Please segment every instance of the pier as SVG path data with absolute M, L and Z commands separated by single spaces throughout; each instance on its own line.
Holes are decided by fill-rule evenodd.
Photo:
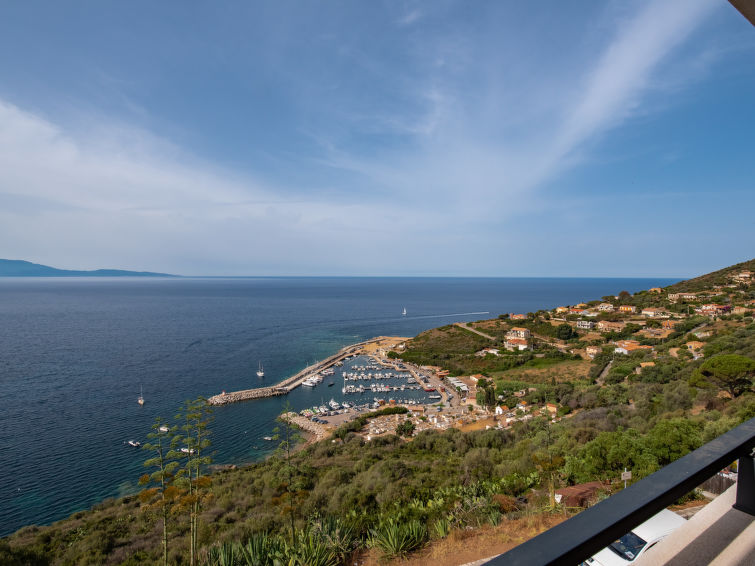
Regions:
M 285 395 L 297 387 L 309 376 L 331 367 L 340 361 L 352 355 L 362 353 L 363 348 L 367 345 L 384 340 L 384 337 L 378 337 L 344 347 L 335 354 L 321 361 L 306 367 L 294 375 L 272 386 L 263 387 L 231 392 L 225 392 L 208 398 L 208 404 L 217 406 L 249 400 Z

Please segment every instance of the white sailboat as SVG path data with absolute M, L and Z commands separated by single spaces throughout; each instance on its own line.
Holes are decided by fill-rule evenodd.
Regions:
M 404 307 L 403 309 L 402 316 L 406 316 L 407 314 L 406 308 Z
M 144 405 L 143 389 L 141 385 L 140 386 L 140 394 L 137 401 L 139 405 Z
M 256 373 L 257 377 L 261 377 L 260 378 L 264 377 L 264 370 L 261 361 L 259 363 L 259 367 Z

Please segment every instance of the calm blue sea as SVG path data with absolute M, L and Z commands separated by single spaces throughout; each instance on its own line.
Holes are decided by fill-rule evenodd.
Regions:
M 276 382 L 345 345 L 377 335 L 411 335 L 452 322 L 488 318 L 504 312 L 524 312 L 672 283 L 666 279 L 390 278 L 201 278 L 171 279 L 24 278 L 0 280 L 0 536 L 26 525 L 49 523 L 107 498 L 134 492 L 146 454 L 123 444 L 130 439 L 143 441 L 156 416 L 172 418 L 182 400 Z M 216 463 L 244 463 L 263 458 L 270 449 L 261 438 L 269 434 L 285 400 L 298 409 L 341 397 L 340 387 L 300 388 L 287 397 L 255 401 L 219 408 L 212 429 Z M 254 375 L 260 360 L 265 366 L 264 382 Z M 136 402 L 141 386 L 147 403 L 142 407 Z

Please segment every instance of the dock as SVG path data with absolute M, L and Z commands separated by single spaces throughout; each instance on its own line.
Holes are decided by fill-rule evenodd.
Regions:
M 335 354 L 321 361 L 306 367 L 294 375 L 274 385 L 232 392 L 225 392 L 208 398 L 208 404 L 216 406 L 256 399 L 285 395 L 300 385 L 307 377 L 333 366 L 340 361 L 355 354 L 359 354 L 366 345 L 374 343 L 384 339 L 384 337 L 378 337 L 344 347 Z

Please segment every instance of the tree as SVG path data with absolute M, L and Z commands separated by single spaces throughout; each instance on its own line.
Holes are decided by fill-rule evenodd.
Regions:
M 292 423 L 290 417 L 296 413 L 293 413 L 289 402 L 286 402 L 282 412 L 278 419 L 282 426 L 282 432 L 280 427 L 275 429 L 274 439 L 281 440 L 275 454 L 283 461 L 283 470 L 285 477 L 284 485 L 286 492 L 287 504 L 283 511 L 288 512 L 290 524 L 290 531 L 291 543 L 294 547 L 296 543 L 295 514 L 297 505 L 296 504 L 296 491 L 293 486 L 295 469 L 292 458 L 295 445 L 299 438 L 298 431 Z
M 185 489 L 184 504 L 189 510 L 190 534 L 190 565 L 195 566 L 197 561 L 199 516 L 203 500 L 208 496 L 211 483 L 209 476 L 205 474 L 206 467 L 211 463 L 211 458 L 206 452 L 210 445 L 208 426 L 212 419 L 212 410 L 206 399 L 199 397 L 192 401 L 186 401 L 175 418 L 181 423 L 178 427 L 180 434 L 175 437 L 174 446 L 182 445 L 179 449 L 173 451 L 168 455 L 185 459 L 184 465 L 176 473 L 177 483 Z
M 150 509 L 157 510 L 162 518 L 163 528 L 162 545 L 164 566 L 168 565 L 168 548 L 170 507 L 175 501 L 178 495 L 178 490 L 174 484 L 175 474 L 180 463 L 174 459 L 176 453 L 172 450 L 172 442 L 175 437 L 175 429 L 171 429 L 158 417 L 152 427 L 152 431 L 147 436 L 150 442 L 144 444 L 143 449 L 153 452 L 154 456 L 144 462 L 145 467 L 156 468 L 151 474 L 144 474 L 139 481 L 140 485 L 155 484 L 155 487 L 147 488 L 140 493 L 140 499 L 148 504 Z
M 396 427 L 396 433 L 400 436 L 411 437 L 415 429 L 414 423 L 410 420 L 405 420 Z
M 574 331 L 570 325 L 565 322 L 557 327 L 556 332 L 556 337 L 561 340 L 569 340 L 575 334 Z
M 737 397 L 752 387 L 752 383 L 755 376 L 755 361 L 747 357 L 735 354 L 724 354 L 710 358 L 703 363 L 700 368 L 701 374 L 720 387 L 727 390 L 733 397 Z
M 485 379 L 479 379 L 477 386 L 476 401 L 479 406 L 491 407 L 496 404 L 496 396 L 494 383 Z

